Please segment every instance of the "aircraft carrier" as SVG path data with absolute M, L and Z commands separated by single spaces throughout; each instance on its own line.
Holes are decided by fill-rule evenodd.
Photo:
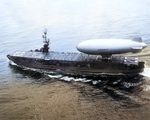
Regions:
M 101 57 L 100 55 L 91 55 L 82 53 L 62 52 L 49 51 L 49 40 L 46 36 L 47 32 L 44 32 L 43 39 L 44 37 L 44 43 L 43 47 L 39 50 L 38 49 L 34 50 L 26 51 L 17 51 L 12 54 L 7 55 L 8 59 L 12 61 L 17 64 L 17 65 L 31 68 L 48 69 L 54 70 L 59 69 L 64 71 L 80 73 L 84 72 L 85 73 L 138 73 L 143 71 L 144 69 L 144 62 L 140 62 L 138 61 L 138 57 L 134 56 L 118 56 L 114 55 L 109 58 L 106 59 Z

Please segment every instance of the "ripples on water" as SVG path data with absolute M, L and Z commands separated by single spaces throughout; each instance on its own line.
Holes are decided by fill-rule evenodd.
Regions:
M 150 44 L 150 32 L 149 28 L 150 24 L 149 18 L 150 4 L 150 0 L 113 0 L 115 1 L 107 0 L 85 0 L 81 1 L 77 0 L 73 1 L 63 0 L 64 1 L 56 0 L 57 1 L 48 0 L 40 1 L 36 0 L 28 1 L 30 0 L 20 2 L 16 0 L 9 1 L 9 0 L 4 1 L 0 1 L 0 10 L 3 11 L 0 15 L 0 42 L 0 79 L 0 83 L 3 84 L 13 81 L 22 82 L 23 84 L 32 83 L 39 84 L 48 83 L 52 81 L 66 81 L 71 83 L 74 85 L 79 84 L 77 87 L 79 88 L 82 95 L 87 97 L 87 100 L 94 99 L 92 100 L 98 101 L 104 97 L 105 103 L 106 106 L 111 104 L 117 107 L 120 103 L 123 107 L 117 109 L 121 110 L 125 116 L 131 110 L 133 114 L 135 113 L 142 117 L 141 113 L 143 113 L 143 118 L 146 118 L 144 111 L 150 112 L 149 107 L 146 108 L 144 105 L 149 106 L 148 102 L 150 98 L 150 84 L 149 77 L 150 73 L 149 48 L 142 53 L 138 54 L 139 59 L 146 62 L 146 67 L 143 73 L 139 74 L 115 75 L 109 75 L 105 74 L 101 75 L 92 75 L 86 74 L 79 75 L 64 73 L 60 71 L 50 71 L 34 69 L 23 68 L 10 64 L 5 55 L 10 54 L 17 50 L 27 50 L 39 48 L 42 46 L 42 41 L 41 37 L 43 33 L 43 29 L 45 26 L 48 30 L 48 37 L 50 37 L 51 43 L 50 49 L 54 51 L 65 52 L 77 52 L 76 45 L 83 40 L 102 38 L 127 38 L 131 39 L 134 37 L 141 36 L 146 43 Z M 95 89 L 85 89 L 88 85 L 92 86 Z M 135 110 L 141 112 L 134 112 L 134 109 L 129 109 L 132 107 L 138 108 Z M 111 113 L 109 109 L 107 114 Z M 123 110 L 127 108 L 127 112 Z M 81 86 L 79 83 L 84 83 Z

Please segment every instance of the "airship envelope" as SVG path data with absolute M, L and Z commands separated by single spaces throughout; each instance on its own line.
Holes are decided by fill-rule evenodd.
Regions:
M 106 55 L 119 54 L 131 52 L 134 53 L 140 52 L 146 47 L 148 46 L 143 42 L 142 43 L 142 38 L 140 37 L 136 38 L 130 39 L 96 39 L 84 41 L 78 44 L 77 46 L 77 50 L 84 53 L 88 54 L 97 55 Z

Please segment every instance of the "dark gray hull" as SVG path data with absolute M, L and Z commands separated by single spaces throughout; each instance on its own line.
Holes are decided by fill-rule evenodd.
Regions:
M 59 60 L 47 59 L 47 60 L 39 58 L 28 57 L 8 55 L 7 57 L 12 61 L 18 65 L 27 67 L 32 68 L 47 69 L 51 69 L 53 70 L 58 69 L 66 71 L 77 72 L 81 72 L 98 73 L 139 73 L 143 71 L 144 69 L 144 62 L 138 62 L 138 64 L 137 65 L 131 64 L 125 64 L 121 62 L 109 60 L 103 60 L 79 61 Z

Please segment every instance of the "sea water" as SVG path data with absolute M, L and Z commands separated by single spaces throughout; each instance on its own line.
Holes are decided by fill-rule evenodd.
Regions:
M 149 56 L 148 52 L 150 48 L 148 46 L 146 55 L 140 58 L 146 65 L 144 72 L 137 76 L 132 77 L 130 81 L 125 81 L 117 77 L 114 81 L 114 77 L 102 76 L 91 77 L 83 75 L 84 76 L 66 75 L 58 74 L 57 71 L 42 71 L 34 69 L 24 69 L 19 68 L 15 65 L 10 64 L 10 63 L 6 56 L 18 50 L 23 51 L 33 50 L 39 48 L 43 45 L 42 36 L 43 32 L 46 27 L 47 31 L 47 37 L 50 38 L 50 50 L 54 51 L 63 52 L 78 52 L 76 49 L 76 45 L 81 42 L 85 40 L 94 39 L 101 39 L 105 38 L 109 39 L 114 38 L 131 39 L 135 37 L 142 37 L 143 41 L 148 44 L 150 43 L 150 0 L 92 0 L 75 0 L 71 1 L 65 0 L 31 0 L 21 0 L 23 1 L 15 0 L 0 0 L 0 12 L 1 10 L 0 19 L 0 83 L 1 85 L 9 83 L 11 81 L 23 81 L 23 83 L 28 83 L 35 81 L 41 82 L 49 80 L 53 78 L 62 81 L 71 81 L 89 83 L 103 90 L 103 94 L 107 93 L 110 98 L 114 98 L 115 103 L 120 97 L 125 103 L 126 98 L 130 99 L 134 101 L 135 96 L 133 97 L 130 93 L 131 91 L 127 88 L 136 88 L 136 90 L 131 92 L 141 94 L 146 91 L 144 98 L 149 98 L 149 85 L 150 67 Z M 127 108 L 132 104 L 128 101 L 129 102 L 125 104 Z M 139 93 L 139 86 L 144 88 L 142 92 L 140 91 Z M 38 74 L 30 74 L 35 71 L 40 73 Z M 127 89 L 129 92 L 129 94 L 123 91 Z M 142 101 L 143 98 L 138 98 Z M 111 78 L 113 81 L 109 82 Z M 106 81 L 102 80 L 105 79 Z

